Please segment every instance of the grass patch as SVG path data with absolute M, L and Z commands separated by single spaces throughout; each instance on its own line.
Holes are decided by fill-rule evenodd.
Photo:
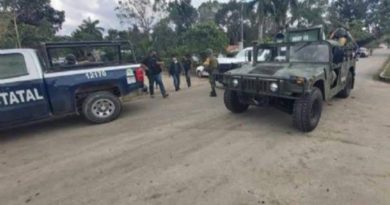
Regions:
M 385 81 L 390 82 L 390 56 L 385 63 L 381 72 L 380 77 L 381 79 Z
M 390 77 L 390 61 L 385 68 L 384 75 L 386 77 Z

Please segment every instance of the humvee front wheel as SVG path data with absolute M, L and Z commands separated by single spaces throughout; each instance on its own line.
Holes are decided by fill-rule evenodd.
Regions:
M 295 101 L 293 111 L 293 123 L 296 128 L 304 132 L 310 132 L 314 130 L 317 126 L 320 120 L 322 111 L 323 98 L 322 93 L 320 89 L 315 87 L 310 94 L 308 94 L 299 99 Z
M 120 114 L 122 109 L 122 105 L 118 97 L 109 92 L 104 91 L 98 92 L 90 94 L 83 102 L 82 111 L 83 114 L 88 121 L 93 123 L 98 124 L 110 122 L 118 118 Z
M 234 113 L 242 113 L 246 111 L 249 107 L 249 105 L 241 102 L 238 95 L 236 91 L 226 90 L 225 89 L 224 98 L 224 103 L 227 109 Z
M 347 77 L 347 81 L 345 86 L 343 90 L 339 93 L 338 92 L 337 97 L 344 98 L 348 98 L 350 96 L 353 86 L 353 76 L 352 72 L 349 72 Z

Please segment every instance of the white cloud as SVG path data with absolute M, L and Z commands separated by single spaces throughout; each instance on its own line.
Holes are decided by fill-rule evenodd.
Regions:
M 106 29 L 114 28 L 117 29 L 121 29 L 120 23 L 116 16 L 116 14 L 114 10 L 117 5 L 117 0 L 92 0 L 86 1 L 78 0 L 80 1 L 70 0 L 52 0 L 52 4 L 55 9 L 65 11 L 65 21 L 63 25 L 63 29 L 58 33 L 61 35 L 69 35 L 81 24 L 82 20 L 89 17 L 93 20 L 100 20 L 100 26 Z
M 100 26 L 106 29 L 114 28 L 115 29 L 123 30 L 125 29 L 120 23 L 116 15 L 115 8 L 117 5 L 118 0 L 87 0 L 89 1 L 81 0 L 52 0 L 51 4 L 56 10 L 65 10 L 65 21 L 62 30 L 57 33 L 60 35 L 69 35 L 81 24 L 82 20 L 89 17 L 93 20 L 100 20 Z M 210 0 L 192 0 L 192 4 L 197 8 L 202 3 Z M 222 2 L 226 2 L 229 0 L 217 0 Z

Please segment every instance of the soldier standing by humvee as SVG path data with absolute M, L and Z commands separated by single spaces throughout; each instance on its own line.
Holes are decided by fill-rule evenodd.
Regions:
M 218 60 L 214 57 L 213 52 L 211 49 L 207 49 L 206 52 L 207 56 L 206 60 L 203 64 L 205 68 L 205 69 L 209 74 L 209 80 L 211 88 L 210 97 L 217 97 L 216 90 L 215 91 L 216 85 L 215 74 L 217 74 L 218 70 Z

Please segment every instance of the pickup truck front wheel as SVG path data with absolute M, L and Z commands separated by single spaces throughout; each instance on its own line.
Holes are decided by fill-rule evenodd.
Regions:
M 308 94 L 299 99 L 295 101 L 294 105 L 293 116 L 293 122 L 295 127 L 301 131 L 306 132 L 310 132 L 314 130 L 317 126 L 320 120 L 322 112 L 323 100 L 323 98 L 321 90 L 315 87 L 310 94 Z
M 82 110 L 83 114 L 87 120 L 93 123 L 98 124 L 110 122 L 118 118 L 120 114 L 122 109 L 122 105 L 118 97 L 109 92 L 101 91 L 103 92 L 98 92 L 90 94 L 83 102 Z

